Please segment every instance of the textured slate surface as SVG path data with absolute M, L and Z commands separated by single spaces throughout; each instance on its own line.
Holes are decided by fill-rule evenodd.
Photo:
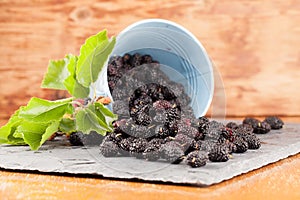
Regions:
M 29 150 L 28 146 L 0 146 L 0 168 L 6 169 L 33 170 L 43 172 L 47 172 L 77 174 L 87 174 L 112 178 L 129 179 L 137 179 L 145 181 L 158 181 L 181 184 L 188 184 L 204 186 L 215 184 L 266 165 L 300 152 L 300 124 L 288 124 L 282 129 L 277 131 L 273 130 L 269 133 L 265 135 L 257 135 L 261 138 L 262 146 L 259 150 L 249 150 L 243 154 L 233 154 L 233 157 L 228 162 L 220 163 L 215 163 L 209 162 L 206 166 L 199 168 L 192 168 L 184 164 L 172 165 L 163 161 L 159 162 L 150 162 L 133 158 L 120 157 L 116 158 L 105 158 L 100 155 L 97 147 L 74 147 L 68 146 L 68 142 L 63 139 L 51 142 L 47 142 L 39 151 L 34 152 Z

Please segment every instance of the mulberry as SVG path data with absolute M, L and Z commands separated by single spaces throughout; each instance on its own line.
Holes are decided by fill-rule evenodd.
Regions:
M 83 146 L 82 137 L 83 139 L 83 133 L 79 132 L 73 132 L 75 133 L 71 133 L 69 137 L 70 144 L 73 146 Z
M 105 157 L 113 157 L 117 156 L 119 149 L 117 145 L 113 142 L 108 140 L 104 140 L 100 146 L 100 153 Z
M 282 120 L 278 117 L 274 116 L 268 116 L 270 117 L 266 117 L 263 122 L 265 122 L 269 124 L 270 124 L 272 130 L 273 129 L 280 129 L 282 128 L 284 124 Z
M 206 165 L 206 163 L 208 160 L 208 156 L 206 152 L 200 151 L 195 151 L 191 152 L 187 155 L 186 160 L 186 164 L 190 165 L 191 167 L 196 168 Z
M 76 132 L 72 133 L 69 137 L 69 142 L 70 140 L 71 145 L 76 146 L 85 146 L 83 145 L 91 146 L 100 145 L 103 139 L 103 136 L 94 131 L 92 131 L 88 134 L 84 134 L 81 132 Z
M 222 128 L 221 131 L 221 137 L 226 138 L 224 139 L 231 141 L 229 142 L 233 142 L 236 135 L 235 131 L 233 129 L 229 128 L 225 127 L 227 128 Z
M 174 139 L 174 141 L 178 142 L 181 146 L 184 151 L 186 152 L 190 147 L 192 143 L 193 139 L 187 136 L 188 135 L 181 134 L 177 134 Z
M 234 122 L 228 122 L 226 125 L 227 128 L 236 129 L 238 128 L 238 124 Z
M 266 122 L 261 122 L 260 120 L 253 118 L 248 117 L 243 120 L 243 124 L 248 124 L 252 126 L 253 130 L 254 133 L 263 134 L 267 133 L 271 130 L 271 126 Z
M 260 139 L 255 135 L 253 134 L 248 134 L 248 135 L 244 137 L 244 139 L 248 144 L 248 148 L 251 149 L 259 149 L 261 145 Z
M 215 145 L 214 148 L 212 148 L 208 154 L 209 160 L 213 162 L 225 162 L 229 160 L 229 154 L 227 148 L 224 146 L 219 145 Z
M 236 137 L 233 143 L 236 147 L 235 151 L 233 152 L 236 153 L 242 153 L 246 152 L 248 148 L 248 144 L 247 141 L 246 141 L 241 137 Z
M 255 127 L 253 127 L 253 132 L 259 134 L 264 134 L 268 133 L 271 129 L 270 123 L 269 125 L 267 122 L 260 122 L 262 123 L 257 123 L 259 124 Z
M 147 147 L 146 147 L 143 153 L 143 158 L 149 161 L 155 161 L 159 159 L 160 158 L 160 154 L 159 149 L 154 146 L 149 146 Z
M 185 125 L 187 124 L 180 122 L 182 123 L 178 123 L 177 135 L 178 134 L 182 134 L 186 135 L 191 138 L 196 140 L 200 140 L 204 139 L 204 135 L 201 133 L 195 128 L 191 126 Z
M 169 162 L 176 164 L 180 163 L 183 159 L 184 153 L 181 147 L 181 145 L 174 141 L 171 141 L 166 143 L 161 146 L 160 151 L 162 158 L 166 159 Z

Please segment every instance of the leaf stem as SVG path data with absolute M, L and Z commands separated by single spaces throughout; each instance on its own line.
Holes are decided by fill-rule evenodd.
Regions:
M 92 103 L 94 103 L 95 102 L 97 98 L 96 93 L 96 88 L 95 83 L 92 83 L 92 87 L 93 93 Z

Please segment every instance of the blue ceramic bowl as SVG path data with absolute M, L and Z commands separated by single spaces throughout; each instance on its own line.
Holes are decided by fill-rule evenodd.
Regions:
M 112 54 L 113 55 L 122 55 L 126 53 L 132 53 L 148 54 L 158 61 L 162 64 L 161 70 L 165 72 L 171 80 L 181 83 L 184 87 L 185 91 L 191 98 L 191 103 L 190 105 L 193 109 L 195 116 L 198 117 L 205 115 L 211 103 L 214 91 L 214 80 L 212 64 L 205 50 L 202 45 L 194 35 L 183 27 L 173 22 L 160 19 L 146 19 L 133 24 L 124 29 L 117 37 L 117 42 Z M 96 86 L 97 95 L 103 95 L 103 93 L 110 95 L 106 80 L 106 74 L 102 74 L 102 83 L 98 82 Z

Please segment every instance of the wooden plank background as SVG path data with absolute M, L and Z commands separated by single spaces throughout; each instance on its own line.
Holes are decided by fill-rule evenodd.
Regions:
M 51 99 L 59 98 L 65 94 L 39 88 L 49 60 L 62 58 L 66 53 L 78 54 L 79 49 L 85 38 L 105 28 L 108 29 L 110 35 L 116 35 L 129 24 L 145 18 L 161 18 L 174 21 L 184 26 L 192 32 L 203 44 L 218 70 L 223 81 L 226 97 L 226 112 L 221 109 L 223 103 L 222 99 L 223 87 L 218 85 L 215 101 L 209 112 L 216 115 L 224 113 L 228 116 L 234 116 L 255 115 L 259 116 L 271 114 L 291 116 L 300 116 L 300 96 L 299 92 L 300 80 L 300 5 L 298 0 L 225 0 L 221 1 L 213 0 L 171 0 L 167 1 L 127 0 L 98 1 L 94 0 L 0 0 L 0 119 L 6 119 L 21 105 L 26 104 L 30 97 L 35 96 Z

